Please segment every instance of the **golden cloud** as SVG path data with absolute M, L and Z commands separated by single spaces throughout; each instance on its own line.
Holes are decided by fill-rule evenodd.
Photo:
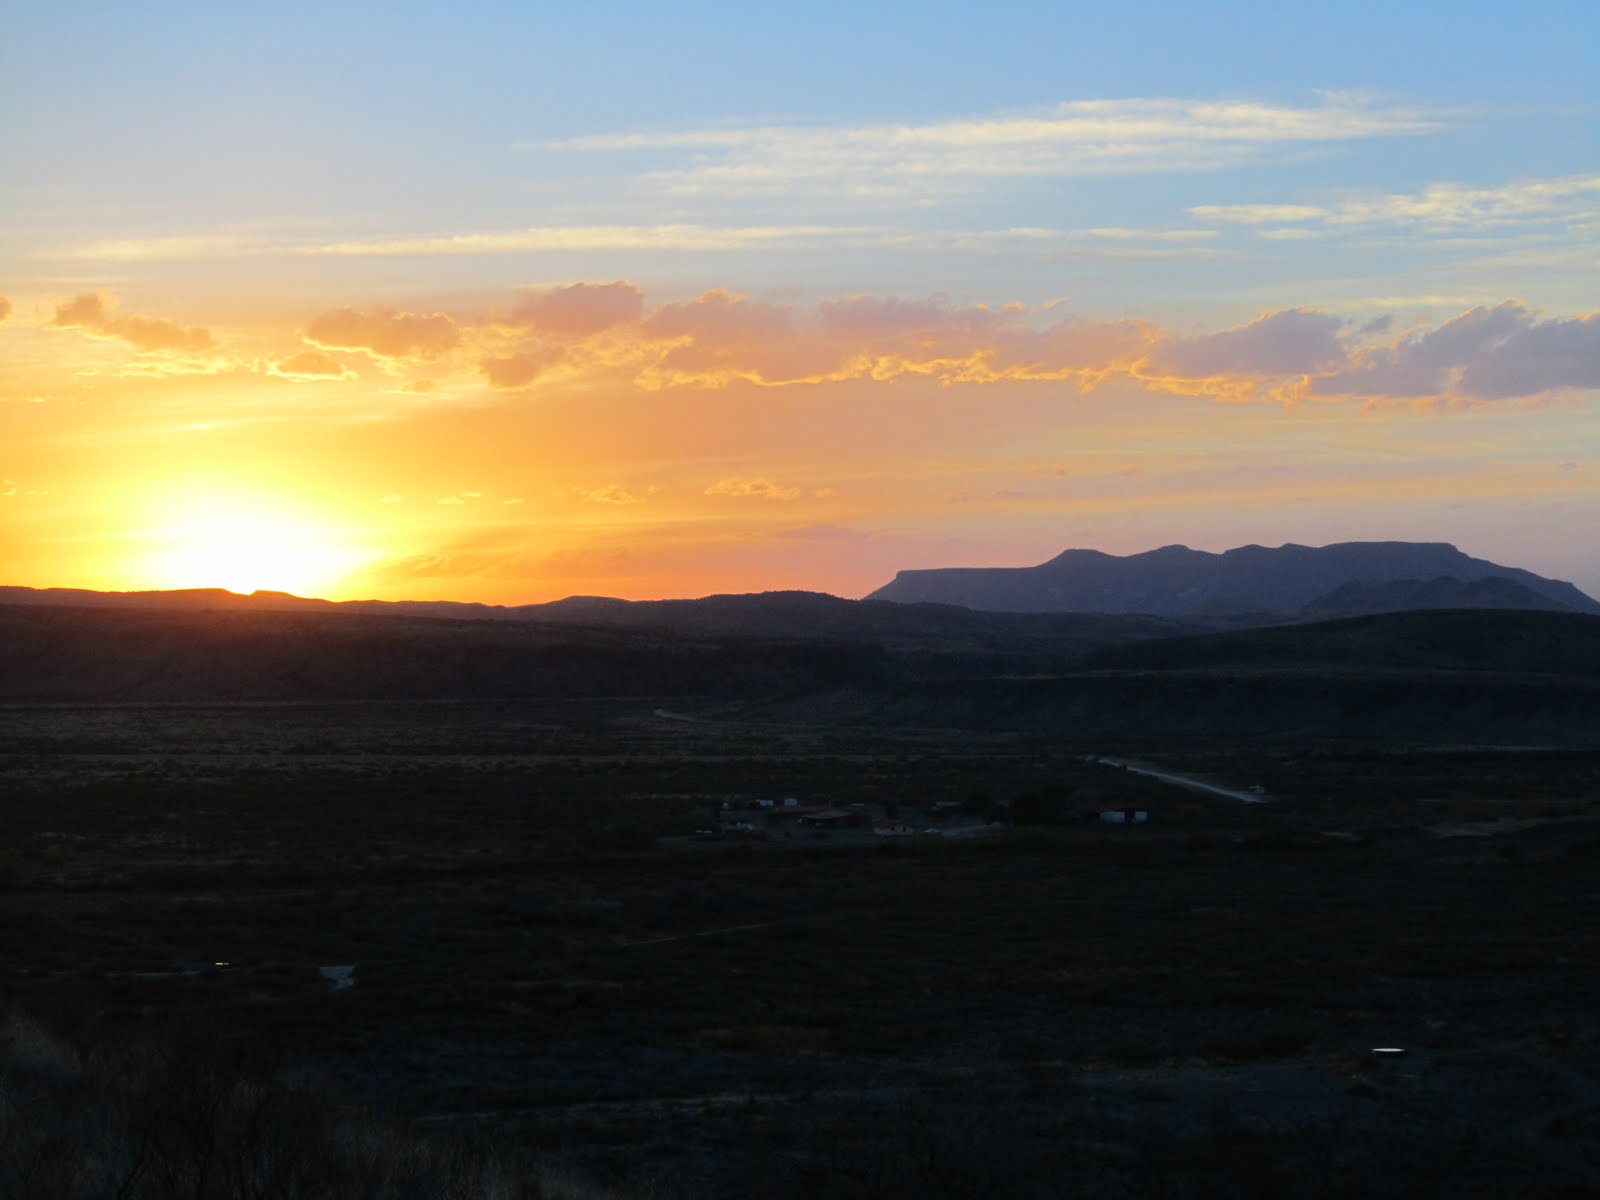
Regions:
M 565 358 L 567 352 L 559 347 L 551 347 L 534 352 L 513 354 L 508 356 L 483 358 L 479 363 L 479 369 L 492 387 L 504 390 L 513 390 L 526 387 Z
M 704 490 L 706 495 L 721 495 L 735 497 L 758 498 L 771 501 L 791 501 L 800 497 L 801 489 L 797 487 L 783 486 L 763 477 L 753 478 L 730 477 L 717 482 Z
M 306 339 L 321 348 L 363 351 L 384 358 L 412 358 L 434 360 L 456 348 L 460 341 L 460 332 L 451 317 L 442 313 L 422 315 L 384 309 L 362 312 L 349 307 L 320 314 L 312 320 L 306 331 Z
M 644 294 L 633 284 L 622 280 L 606 284 L 578 283 L 549 291 L 524 299 L 514 310 L 512 320 L 544 334 L 575 338 L 585 338 L 616 326 L 638 321 L 644 312 Z
M 82 293 L 57 307 L 50 323 L 53 327 L 78 330 L 92 336 L 123 339 L 141 353 L 195 353 L 213 348 L 213 338 L 207 329 L 181 326 L 169 320 L 135 315 L 115 319 L 109 314 L 115 305 L 115 299 L 96 293 Z
M 664 376 L 673 382 L 690 381 L 717 383 L 739 376 L 759 381 L 777 378 L 801 379 L 815 376 L 819 365 L 811 351 L 822 349 L 793 336 L 791 311 L 785 307 L 749 301 L 743 296 L 719 289 L 704 293 L 692 301 L 666 304 L 654 311 L 641 325 L 646 338 L 671 343 L 657 364 Z
M 339 360 L 321 350 L 307 350 L 280 361 L 269 369 L 269 374 L 283 378 L 302 381 L 352 378 L 355 374 L 349 371 Z
M 576 493 L 583 499 L 591 502 L 618 505 L 628 505 L 642 502 L 644 497 L 637 495 L 618 485 L 612 484 L 594 490 L 575 489 Z
M 1515 302 L 1472 310 L 1440 325 L 1389 342 L 1388 326 L 1309 308 L 1282 308 L 1230 329 L 1179 336 L 1139 317 L 1093 322 L 1062 311 L 1058 305 L 954 305 L 941 295 L 919 300 L 857 295 L 797 306 L 750 298 L 719 288 L 649 308 L 635 283 L 579 283 L 534 294 L 510 310 L 490 311 L 460 326 L 450 316 L 339 309 L 316 318 L 307 336 L 320 345 L 342 345 L 380 356 L 429 358 L 460 348 L 489 388 L 505 391 L 605 378 L 647 390 L 748 385 L 765 388 L 852 382 L 926 381 L 940 386 L 1057 381 L 1085 392 L 1121 379 L 1155 392 L 1233 402 L 1323 397 L 1496 399 L 1600 386 L 1600 315 L 1565 319 L 1541 318 Z M 142 336 L 135 321 L 112 323 L 100 297 L 89 294 L 60 307 L 56 324 Z M 334 377 L 343 365 L 320 349 L 285 358 L 275 372 L 296 377 Z M 762 479 L 718 481 L 706 494 L 789 499 L 791 489 Z

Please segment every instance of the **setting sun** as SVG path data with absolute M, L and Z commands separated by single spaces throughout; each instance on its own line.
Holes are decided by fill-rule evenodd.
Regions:
M 131 570 L 140 588 L 166 589 L 218 586 L 239 593 L 267 590 L 322 597 L 338 592 L 338 582 L 359 568 L 367 556 L 349 544 L 345 533 L 283 503 L 249 498 L 200 496 L 164 505 L 164 513 L 141 535 L 146 547 Z

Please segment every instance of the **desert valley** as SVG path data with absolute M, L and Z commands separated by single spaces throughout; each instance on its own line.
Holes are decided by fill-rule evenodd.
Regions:
M 1030 601 L 1018 579 L 900 575 L 879 600 L 778 592 L 647 604 L 582 598 L 526 610 L 317 603 L 280 595 L 6 593 L 0 612 L 0 935 L 8 1004 L 0 1183 L 12 1196 L 347 1195 L 711 1196 L 1588 1195 L 1600 1182 L 1600 1033 L 1591 1002 L 1600 942 L 1592 872 L 1600 852 L 1600 614 L 1577 590 L 1506 568 L 1431 574 L 1448 548 L 1421 547 L 1413 579 L 1392 545 L 1287 550 L 1292 559 L 1368 561 L 1367 577 L 1250 563 L 1254 585 L 1199 557 L 1214 583 L 1149 578 L 1160 562 L 1065 556 L 1037 569 L 1061 603 Z M 1014 598 L 1010 610 L 921 599 L 955 583 Z M 1093 586 L 1105 608 L 1079 612 L 1073 589 Z

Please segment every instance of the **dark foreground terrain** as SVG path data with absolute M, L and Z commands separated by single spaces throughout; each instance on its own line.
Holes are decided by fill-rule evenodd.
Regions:
M 278 703 L 14 703 L 0 712 L 0 990 L 11 1010 L 0 1051 L 0 1197 L 30 1196 L 1586 1196 L 1600 1191 L 1600 752 L 1581 739 L 1489 748 L 1392 738 L 1173 736 L 1160 727 L 972 722 L 964 729 L 826 719 L 827 690 L 763 704 L 725 695 Z M 781 814 L 785 800 L 914 830 L 813 829 Z M 1239 789 L 1262 804 L 1183 788 L 1097 760 L 1127 759 Z M 1142 824 L 1105 824 L 1106 808 L 1148 813 Z M 1124 669 L 1165 670 L 1166 648 Z

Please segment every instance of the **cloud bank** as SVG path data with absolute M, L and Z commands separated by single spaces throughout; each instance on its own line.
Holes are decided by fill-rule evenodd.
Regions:
M 504 350 L 478 363 L 490 386 L 509 390 L 537 386 L 559 367 L 565 377 L 607 372 L 645 389 L 720 388 L 739 383 L 766 388 L 862 381 L 922 380 L 940 385 L 1059 381 L 1086 391 L 1120 378 L 1156 391 L 1231 401 L 1336 398 L 1491 401 L 1600 387 L 1600 316 L 1546 317 L 1516 301 L 1468 310 L 1432 327 L 1393 333 L 1391 319 L 1358 321 L 1312 308 L 1279 309 L 1235 327 L 1207 333 L 1177 334 L 1141 318 L 1093 321 L 1051 307 L 954 305 L 939 297 L 918 300 L 855 295 L 826 300 L 810 308 L 745 297 L 722 289 L 648 308 L 636 287 L 620 284 L 576 286 L 543 295 L 534 307 L 549 316 L 497 327 Z
M 1504 400 L 1570 389 L 1600 389 L 1600 313 L 1574 319 L 1542 319 L 1518 302 L 1508 301 L 1492 308 L 1477 307 L 1431 330 L 1410 333 L 1388 344 L 1355 350 L 1339 369 L 1309 379 L 1306 391 L 1319 396 L 1410 397 L 1456 396 L 1472 400 Z
M 1003 383 L 1060 384 L 1085 395 L 1117 380 L 1157 393 L 1233 402 L 1330 400 L 1419 401 L 1462 406 L 1600 389 L 1600 314 L 1546 315 L 1514 299 L 1459 311 L 1445 319 L 1403 327 L 1391 317 L 1370 320 L 1309 307 L 1279 308 L 1227 329 L 1180 333 L 1138 316 L 1096 321 L 1058 306 L 955 304 L 944 297 L 840 296 L 807 305 L 750 297 L 720 288 L 652 305 L 637 283 L 579 282 L 525 293 L 502 306 L 448 313 L 345 307 L 317 313 L 304 327 L 301 346 L 249 362 L 182 358 L 214 347 L 211 331 L 150 316 L 116 316 L 114 299 L 89 291 L 57 305 L 49 325 L 126 343 L 140 356 L 126 371 L 241 370 L 298 382 L 349 383 L 361 378 L 339 354 L 368 354 L 409 393 L 460 397 L 473 378 L 493 392 L 537 394 L 541 389 L 602 386 L 668 393 L 681 389 L 786 388 L 852 383 L 969 386 Z M 722 481 L 708 494 L 786 499 L 787 486 L 737 478 Z

